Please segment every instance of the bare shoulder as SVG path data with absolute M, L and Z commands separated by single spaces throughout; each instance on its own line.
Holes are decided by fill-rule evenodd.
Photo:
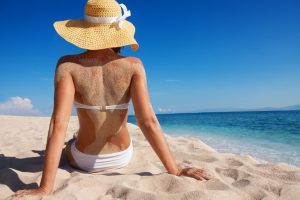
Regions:
M 142 63 L 142 62 L 139 58 L 130 56 L 124 58 L 126 59 L 126 60 L 132 64 L 134 64 L 141 65 Z
M 66 65 L 66 63 L 74 63 L 76 60 L 76 55 L 63 55 L 65 56 L 61 56 L 58 60 L 57 63 L 57 67 L 59 67 L 61 65 Z
M 129 62 L 133 69 L 133 72 L 136 73 L 144 73 L 145 69 L 144 71 L 144 66 L 142 60 L 136 57 L 127 56 L 129 57 L 125 57 L 125 59 Z
M 71 70 L 72 66 L 75 66 L 73 65 L 77 64 L 77 55 L 67 55 L 60 57 L 57 62 L 56 69 L 56 70 L 65 71 Z
M 60 57 L 57 62 L 55 72 L 55 80 L 58 81 L 63 78 L 71 75 L 71 74 L 74 64 L 75 58 L 74 60 L 74 55 L 66 55 L 61 57 Z

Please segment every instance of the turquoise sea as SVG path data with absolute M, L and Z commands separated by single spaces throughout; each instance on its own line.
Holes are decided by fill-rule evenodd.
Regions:
M 260 111 L 258 112 L 222 112 L 200 113 L 165 114 L 157 114 L 157 117 L 164 132 L 170 135 L 191 136 L 200 138 L 204 142 L 220 152 L 226 152 L 244 155 L 250 155 L 262 162 L 273 162 L 277 163 L 282 162 L 300 166 L 300 111 Z M 137 124 L 134 116 L 129 116 L 128 121 L 132 123 Z

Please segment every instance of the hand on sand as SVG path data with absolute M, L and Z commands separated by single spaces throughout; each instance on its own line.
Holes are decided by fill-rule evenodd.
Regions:
M 32 196 L 38 196 L 42 197 L 43 196 L 51 194 L 42 188 L 40 187 L 35 189 L 21 190 L 17 191 L 12 197 L 14 198 L 12 199 L 17 199 L 22 198 L 22 197 L 31 195 Z
M 178 172 L 177 176 L 185 176 L 194 178 L 198 180 L 207 180 L 211 179 L 211 175 L 206 171 L 205 170 L 193 167 L 188 167 L 184 168 L 179 168 L 179 172 Z

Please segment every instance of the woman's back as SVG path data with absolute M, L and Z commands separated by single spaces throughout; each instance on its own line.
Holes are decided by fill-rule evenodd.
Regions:
M 89 51 L 82 54 L 65 56 L 59 61 L 58 70 L 66 70 L 71 74 L 75 88 L 75 94 L 74 101 L 83 104 L 97 106 L 117 105 L 130 102 L 130 88 L 132 77 L 136 68 L 135 65 L 139 64 L 138 60 L 134 58 L 120 56 L 112 51 L 108 50 L 100 50 L 98 51 Z M 77 108 L 77 112 L 80 126 L 77 139 L 76 146 L 80 151 L 89 154 L 104 154 L 121 151 L 129 146 L 130 142 L 128 131 L 126 126 L 128 113 L 128 109 L 102 110 L 94 110 L 81 108 Z

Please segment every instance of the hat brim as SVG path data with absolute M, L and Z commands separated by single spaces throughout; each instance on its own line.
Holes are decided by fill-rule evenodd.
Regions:
M 134 25 L 128 21 L 124 20 L 122 28 L 118 28 L 116 24 L 102 24 L 90 23 L 82 19 L 77 20 L 71 20 L 59 21 L 54 23 L 54 27 L 56 31 L 62 38 L 78 47 L 85 49 L 92 50 L 103 49 L 108 48 L 119 47 L 123 46 L 130 45 L 133 50 L 136 50 L 140 47 L 134 37 L 135 29 Z

